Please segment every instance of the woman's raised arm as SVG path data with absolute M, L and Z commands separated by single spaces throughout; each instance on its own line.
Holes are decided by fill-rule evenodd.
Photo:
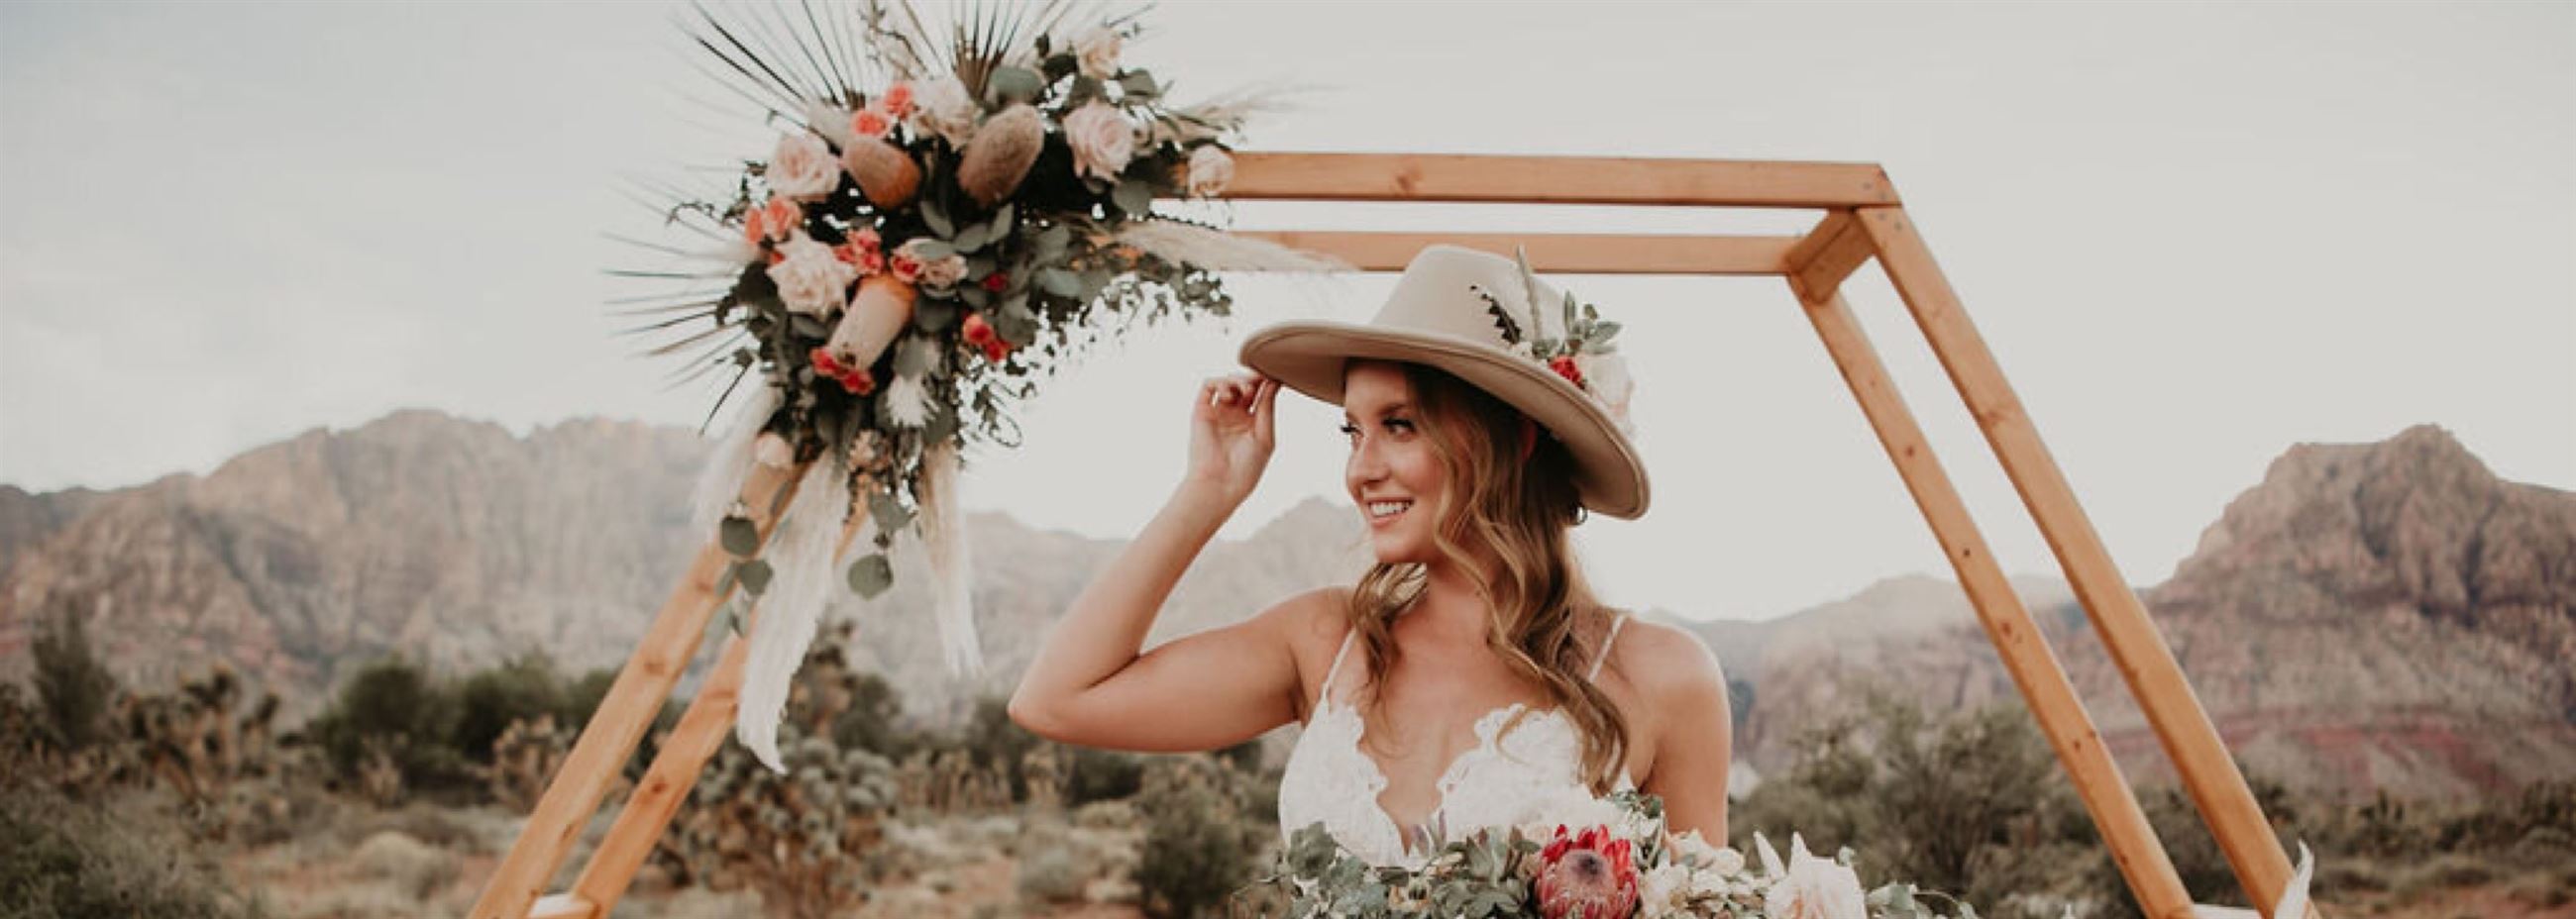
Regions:
M 1294 623 L 1307 621 L 1324 592 L 1301 595 L 1232 625 L 1176 639 L 1140 655 L 1141 644 L 1174 585 L 1194 558 L 1256 485 L 1272 450 L 1277 383 L 1254 375 L 1207 380 L 1193 410 L 1190 473 L 1152 521 L 1078 596 L 1051 630 L 1008 705 L 1011 719 L 1034 733 L 1060 742 L 1114 749 L 1164 752 L 1217 749 L 1248 739 L 1295 718 L 1301 684 L 1291 646 Z

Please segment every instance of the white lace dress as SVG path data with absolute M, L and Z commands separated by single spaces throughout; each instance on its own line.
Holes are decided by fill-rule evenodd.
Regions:
M 1390 780 L 1359 744 L 1365 729 L 1358 707 L 1333 696 L 1333 682 L 1353 642 L 1347 634 L 1321 687 L 1316 708 L 1286 761 L 1278 796 L 1282 838 L 1319 821 L 1338 842 L 1374 865 L 1418 868 L 1426 853 L 1406 851 L 1405 834 L 1377 802 Z M 1440 802 L 1427 821 L 1444 824 L 1451 839 L 1481 828 L 1519 825 L 1539 820 L 1569 796 L 1592 797 L 1580 778 L 1581 738 L 1571 721 L 1555 708 L 1528 716 L 1507 735 L 1496 736 L 1502 725 L 1527 704 L 1516 702 L 1484 713 L 1474 724 L 1475 745 L 1460 753 L 1436 783 Z M 1586 678 L 1596 678 L 1610 646 L 1627 617 L 1623 611 L 1614 622 Z M 1615 788 L 1636 788 L 1624 767 Z

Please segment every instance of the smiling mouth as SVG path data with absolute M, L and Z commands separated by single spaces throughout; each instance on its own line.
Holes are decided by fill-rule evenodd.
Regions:
M 1414 503 L 1409 500 L 1398 500 L 1396 501 L 1375 501 L 1367 503 L 1366 509 L 1371 525 L 1380 524 L 1393 520 L 1411 507 Z

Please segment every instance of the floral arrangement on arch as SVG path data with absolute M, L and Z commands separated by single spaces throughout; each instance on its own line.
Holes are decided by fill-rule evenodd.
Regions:
M 956 482 L 968 442 L 1014 447 L 1020 435 L 1009 409 L 1053 369 L 1137 320 L 1226 314 L 1230 304 L 1219 270 L 1335 270 L 1341 263 L 1152 212 L 1156 198 L 1204 198 L 1221 193 L 1234 176 L 1231 146 L 1249 115 L 1273 106 L 1265 95 L 1244 92 L 1187 105 L 1171 102 L 1171 83 L 1124 61 L 1125 46 L 1142 33 L 1133 14 L 1092 19 L 1081 4 L 967 8 L 942 35 L 907 1 L 706 10 L 692 35 L 730 91 L 781 131 L 766 159 L 745 162 L 728 196 L 680 198 L 664 212 L 671 224 L 696 232 L 713 250 L 646 245 L 715 267 L 631 275 L 686 281 L 696 288 L 630 313 L 675 314 L 634 332 L 690 327 L 648 355 L 695 349 L 679 376 L 734 370 L 708 419 L 755 373 L 758 385 L 697 485 L 696 518 L 733 555 L 716 592 L 740 586 L 728 615 L 739 630 L 752 597 L 760 602 L 737 735 L 775 769 L 774 729 L 789 680 L 836 581 L 869 598 L 892 586 L 898 533 L 916 533 L 932 572 L 935 620 L 952 673 L 979 671 Z M 765 549 L 740 492 L 755 464 L 804 472 Z M 872 524 L 874 550 L 842 563 L 847 541 Z
M 1255 883 L 1286 884 L 1294 919 L 1319 916 L 1371 919 L 1683 919 L 1976 919 L 1973 906 L 1899 882 L 1864 892 L 1845 848 L 1833 860 L 1813 855 L 1796 834 L 1786 861 L 1758 832 L 1759 873 L 1737 849 L 1710 845 L 1698 832 L 1668 833 L 1661 800 L 1655 795 L 1623 789 L 1565 815 L 1573 822 L 1480 829 L 1460 839 L 1434 839 L 1420 868 L 1372 865 L 1336 842 L 1320 822 L 1295 831 L 1270 874 Z

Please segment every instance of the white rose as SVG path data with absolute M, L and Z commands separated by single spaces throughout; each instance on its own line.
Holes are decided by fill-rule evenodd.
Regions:
M 1652 919 L 1675 914 L 1687 903 L 1691 896 L 1689 868 L 1676 864 L 1668 864 L 1645 873 L 1640 884 L 1642 915 L 1645 919 Z
M 1199 146 L 1193 153 L 1188 164 L 1187 190 L 1190 195 L 1198 197 L 1212 197 L 1221 193 L 1234 177 L 1234 163 L 1230 156 L 1221 148 L 1213 144 Z
M 935 133 L 946 139 L 952 147 L 962 148 L 974 134 L 981 108 L 954 73 L 929 82 L 917 84 L 914 108 L 909 119 L 918 133 Z
M 1077 172 L 1113 181 L 1128 164 L 1135 152 L 1135 129 L 1118 107 L 1095 100 L 1066 116 L 1063 125 L 1065 137 L 1075 157 Z
M 812 200 L 826 196 L 837 187 L 841 171 L 840 163 L 823 139 L 809 134 L 789 133 L 782 135 L 764 174 L 764 180 L 774 193 L 791 199 Z
M 1083 75 L 1102 80 L 1114 79 L 1118 71 L 1122 39 L 1118 33 L 1105 27 L 1096 26 L 1087 29 L 1075 36 L 1071 46 L 1077 58 L 1079 70 Z
M 839 260 L 830 247 L 811 239 L 800 230 L 776 248 L 782 260 L 767 267 L 767 273 L 777 289 L 782 302 L 792 311 L 823 318 L 846 302 L 849 287 L 858 277 L 857 268 Z
M 1808 854 L 1801 842 L 1793 842 L 1794 849 L 1786 875 L 1771 886 L 1765 897 L 1766 919 L 1867 919 L 1865 892 L 1851 867 Z
M 1576 369 L 1585 380 L 1585 387 L 1604 407 L 1624 432 L 1633 433 L 1628 409 L 1634 392 L 1634 384 L 1622 355 L 1584 353 L 1575 356 Z
M 947 287 L 955 285 L 964 277 L 966 266 L 964 258 L 953 254 L 942 258 L 923 262 L 919 278 L 922 286 L 931 287 Z

